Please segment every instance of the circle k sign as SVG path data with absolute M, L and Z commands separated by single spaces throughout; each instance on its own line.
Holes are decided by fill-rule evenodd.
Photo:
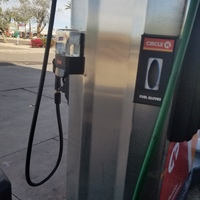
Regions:
M 156 51 L 167 52 L 173 52 L 175 41 L 174 39 L 170 39 L 154 38 L 148 38 L 148 37 L 144 39 L 144 44 L 143 49 L 146 50 Z

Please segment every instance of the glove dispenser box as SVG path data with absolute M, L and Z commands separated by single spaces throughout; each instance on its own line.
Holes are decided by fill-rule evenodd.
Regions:
M 135 92 L 134 97 L 134 102 L 144 104 L 156 106 L 160 106 L 162 102 L 167 85 L 170 76 L 172 64 L 173 60 L 177 37 L 168 36 L 164 36 L 144 34 L 141 41 L 140 52 L 139 58 L 137 75 Z
M 84 64 L 85 60 L 84 53 L 84 33 L 82 33 L 76 30 L 64 29 L 58 29 L 56 33 L 56 49 L 55 47 L 56 52 L 54 64 L 54 69 L 56 76 L 61 77 L 67 77 L 68 75 L 77 74 L 83 74 L 84 72 Z

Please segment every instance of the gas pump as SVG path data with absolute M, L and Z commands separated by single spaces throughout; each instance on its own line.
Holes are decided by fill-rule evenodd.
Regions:
M 189 1 L 137 1 L 130 1 L 125 4 L 120 0 L 116 2 L 102 0 L 98 2 L 88 1 L 78 2 L 74 1 L 72 12 L 72 28 L 85 31 L 85 72 L 86 76 L 76 77 L 70 77 L 70 92 L 69 99 L 71 99 L 69 126 L 69 136 L 67 168 L 67 188 L 72 188 L 67 193 L 67 199 L 122 199 L 126 200 L 131 199 L 176 199 L 191 167 L 186 168 L 190 165 L 187 157 L 193 158 L 190 153 L 191 144 L 196 142 L 174 143 L 169 128 L 169 123 L 171 108 L 171 97 L 167 100 L 169 104 L 164 107 L 165 113 L 165 119 L 162 118 L 162 130 L 159 123 L 156 127 L 156 136 L 152 133 L 164 101 L 168 83 L 172 73 L 174 78 L 179 74 L 173 72 L 173 66 L 182 40 L 182 29 L 193 24 L 193 20 L 187 24 L 184 19 L 188 16 L 195 18 L 198 4 L 194 6 L 193 12 L 188 11 Z M 145 155 L 150 153 L 150 164 L 146 165 L 141 177 L 140 174 Z M 177 160 L 186 166 L 184 170 L 185 176 L 173 166 Z M 166 188 L 166 166 L 168 166 L 170 177 L 173 183 L 171 188 Z M 153 155 L 151 151 L 147 151 L 151 137 L 156 148 Z M 85 13 L 84 5 L 88 5 L 85 19 L 81 14 L 75 15 L 75 13 Z M 140 176 L 143 184 L 137 182 Z M 186 49 L 187 43 L 181 46 Z M 170 81 L 171 86 L 176 83 Z M 79 94 L 72 91 L 80 91 Z M 182 161 L 179 160 L 182 155 Z M 141 196 L 137 196 L 139 192 Z
M 195 121 L 195 127 L 193 123 L 189 126 L 194 127 L 189 133 L 182 128 L 179 119 L 180 103 L 184 96 L 178 92 L 177 81 L 182 87 L 182 81 L 187 73 L 183 69 L 183 74 L 179 76 L 182 64 L 187 68 L 192 58 L 183 55 L 188 55 L 191 50 L 196 52 L 198 44 L 192 49 L 192 45 L 199 33 L 199 29 L 197 23 L 199 7 L 199 1 L 173 1 L 155 0 L 143 1 L 139 0 L 129 1 L 124 5 L 124 0 L 112 1 L 101 0 L 97 2 L 91 0 L 75 1 L 72 7 L 72 30 L 64 29 L 57 30 L 56 37 L 56 54 L 53 63 L 53 70 L 55 74 L 56 105 L 60 98 L 60 91 L 64 92 L 69 104 L 69 125 L 67 165 L 66 200 L 101 200 L 158 199 L 162 200 L 169 199 L 176 199 L 191 169 L 192 158 L 191 146 L 196 144 L 195 134 L 199 124 L 198 111 L 199 93 L 197 85 L 199 79 L 189 88 L 196 88 L 193 94 L 194 100 L 188 111 Z M 195 64 L 195 69 L 191 74 L 190 83 L 194 73 L 198 78 L 199 70 Z M 178 166 L 184 165 L 181 173 L 174 164 L 179 161 Z M 194 61 L 198 66 L 200 62 L 197 57 Z M 188 121 L 188 116 L 185 115 L 184 120 Z M 182 91 L 188 83 L 184 83 Z M 166 186 L 169 181 L 173 184 Z M 177 127 L 181 129 L 177 134 Z M 195 113 L 189 112 L 198 109 Z
M 69 83 L 69 75 L 73 75 L 82 74 L 84 73 L 84 64 L 85 60 L 84 55 L 84 33 L 80 33 L 80 32 L 76 30 L 71 30 L 64 29 L 60 30 L 56 30 L 56 46 L 55 50 L 56 52 L 55 59 L 53 62 L 53 70 L 56 76 L 62 78 L 63 82 L 64 86 L 63 84 L 62 90 L 65 94 L 67 101 L 69 98 L 68 99 Z

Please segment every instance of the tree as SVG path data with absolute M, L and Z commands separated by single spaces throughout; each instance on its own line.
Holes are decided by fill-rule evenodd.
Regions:
M 32 10 L 30 6 L 30 2 L 26 0 L 19 0 L 20 4 L 20 6 L 18 7 L 12 8 L 12 17 L 14 20 L 14 21 L 18 23 L 19 26 L 20 23 L 24 23 L 23 24 L 25 28 L 25 32 L 24 36 L 26 36 L 26 31 L 27 33 L 26 26 L 28 22 L 29 24 L 29 33 L 31 33 L 31 29 L 30 20 L 31 19 L 33 15 Z
M 37 37 L 40 37 L 40 35 L 43 30 L 47 24 L 49 20 L 49 13 L 51 0 L 19 0 L 20 6 L 12 9 L 13 14 L 13 18 L 18 24 L 22 22 L 25 26 L 25 28 L 28 22 L 29 24 L 29 33 L 31 33 L 31 21 L 36 22 L 37 24 Z M 25 31 L 26 33 L 26 28 Z
M 5 29 L 12 18 L 13 20 L 19 24 L 19 23 L 23 23 L 25 26 L 26 27 L 26 25 L 29 21 L 29 32 L 31 32 L 31 29 L 30 20 L 32 20 L 37 23 L 37 37 L 40 37 L 41 32 L 42 32 L 49 21 L 50 9 L 51 1 L 53 0 L 19 0 L 20 5 L 19 6 L 11 9 L 13 10 L 9 11 L 9 20 L 7 14 L 5 17 L 5 13 L 1 10 L 0 11 L 1 16 L 0 17 L 0 21 L 2 29 L 4 28 Z M 7 1 L 5 0 L 0 0 L 0 4 L 3 1 Z M 26 28 L 25 30 L 26 33 Z M 6 30 L 2 31 L 3 32 Z
M 33 17 L 36 19 L 37 25 L 37 37 L 40 37 L 41 32 L 42 32 L 49 21 L 49 15 L 50 15 L 49 13 L 51 0 L 32 0 L 32 6 L 31 8 L 33 13 Z
M 9 9 L 8 9 L 5 11 L 4 12 L 0 6 L 0 30 L 2 33 L 3 39 L 5 43 L 6 41 L 5 34 L 7 30 L 8 32 L 9 26 L 9 24 L 11 20 L 11 16 L 10 12 L 11 13 Z

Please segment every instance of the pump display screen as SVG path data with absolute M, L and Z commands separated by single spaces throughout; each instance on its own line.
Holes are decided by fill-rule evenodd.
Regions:
M 143 34 L 142 37 L 138 67 L 135 92 L 134 99 L 134 103 L 139 103 L 151 105 L 160 106 L 162 102 L 167 85 L 170 75 L 173 61 L 175 45 L 177 37 L 170 37 L 164 36 L 151 35 Z

